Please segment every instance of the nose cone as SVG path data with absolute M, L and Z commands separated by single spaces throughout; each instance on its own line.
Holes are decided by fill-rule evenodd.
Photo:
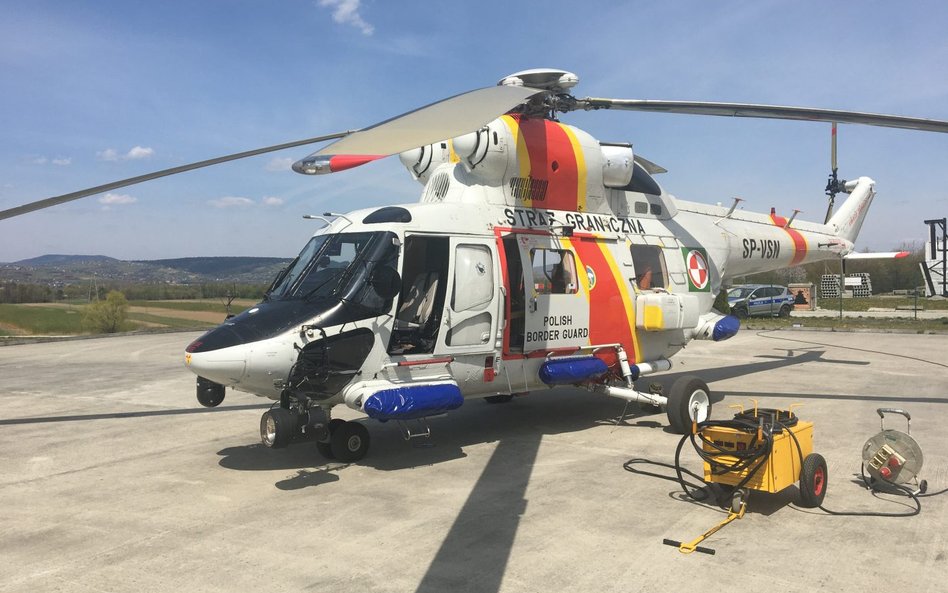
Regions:
M 241 345 L 207 351 L 200 351 L 200 344 L 196 341 L 187 348 L 185 354 L 185 363 L 188 368 L 197 375 L 223 385 L 237 385 L 245 375 L 248 357 L 250 352 L 246 346 Z

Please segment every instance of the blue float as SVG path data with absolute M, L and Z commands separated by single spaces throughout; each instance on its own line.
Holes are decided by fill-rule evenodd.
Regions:
M 464 400 L 459 387 L 453 383 L 442 383 L 440 384 L 406 385 L 380 391 L 368 397 L 364 402 L 363 409 L 369 417 L 380 421 L 395 420 L 411 420 L 439 414 L 459 408 Z
M 539 377 L 546 385 L 569 385 L 579 383 L 599 377 L 608 372 L 608 366 L 604 361 L 594 356 L 587 357 L 561 358 L 547 360 L 540 368 Z
M 737 334 L 740 328 L 740 320 L 734 316 L 730 315 L 727 315 L 715 323 L 712 333 L 712 337 L 713 341 L 722 341 L 730 338 Z

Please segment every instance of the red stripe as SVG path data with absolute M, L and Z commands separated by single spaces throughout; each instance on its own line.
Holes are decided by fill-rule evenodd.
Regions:
M 329 163 L 331 172 L 337 172 L 349 169 L 383 158 L 386 155 L 331 155 Z
M 789 265 L 795 265 L 800 263 L 805 259 L 807 252 L 807 246 L 806 241 L 802 234 L 795 229 L 786 226 L 786 219 L 773 213 L 769 216 L 775 225 L 783 228 L 791 238 L 794 244 L 794 256 Z
M 534 119 L 520 119 L 519 124 L 530 159 L 530 176 L 535 179 L 547 180 L 548 184 L 545 201 L 533 203 L 533 207 L 573 211 L 577 211 L 578 199 L 578 168 L 576 155 L 569 137 L 560 124 L 546 120 Z
M 578 240 L 574 236 L 573 245 L 583 265 L 592 268 L 596 278 L 595 284 L 589 292 L 589 323 L 590 343 L 595 344 L 604 344 L 621 343 L 628 353 L 629 360 L 635 360 L 634 344 L 627 318 L 632 312 L 626 311 L 617 281 L 597 242 L 589 240 Z M 579 273 L 586 273 L 585 270 L 578 270 Z

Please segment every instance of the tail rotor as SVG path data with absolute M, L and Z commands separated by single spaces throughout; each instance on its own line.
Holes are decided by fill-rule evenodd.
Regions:
M 837 194 L 845 191 L 844 187 L 847 181 L 838 179 L 837 146 L 837 122 L 832 122 L 831 143 L 831 172 L 826 185 L 825 192 L 828 197 L 828 207 L 824 222 L 824 224 L 828 223 L 832 216 L 834 207 L 835 199 Z

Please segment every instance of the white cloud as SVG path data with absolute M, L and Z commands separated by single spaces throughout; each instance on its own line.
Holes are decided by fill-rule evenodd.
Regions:
M 231 196 L 227 196 L 207 201 L 209 202 L 207 203 L 216 208 L 245 208 L 254 205 L 254 201 L 248 198 Z
M 59 166 L 67 166 L 71 164 L 71 157 L 59 157 L 52 160 L 52 164 Z
M 373 34 L 374 30 L 374 26 L 366 22 L 359 13 L 360 5 L 360 0 L 317 0 L 320 7 L 329 7 L 333 9 L 332 17 L 335 22 L 346 25 L 350 25 L 360 29 L 364 35 L 369 36 Z
M 98 199 L 100 203 L 105 205 L 107 209 L 114 205 L 122 205 L 131 204 L 137 202 L 137 198 L 127 194 L 106 193 L 106 194 Z
M 279 171 L 281 172 L 290 170 L 294 161 L 295 160 L 289 157 L 273 157 L 266 165 L 265 167 L 267 171 Z
M 280 206 L 284 204 L 284 199 L 277 197 L 270 196 L 262 198 L 263 205 L 270 207 Z
M 128 160 L 134 160 L 148 158 L 154 155 L 154 151 L 151 147 L 142 147 L 137 145 L 128 151 L 124 158 Z
M 101 151 L 97 153 L 97 158 L 104 161 L 118 161 L 120 158 L 116 150 L 109 147 L 107 150 Z
M 136 145 L 125 154 L 121 154 L 113 148 L 109 148 L 103 151 L 97 152 L 97 158 L 100 160 L 113 162 L 127 160 L 138 160 L 148 158 L 154 155 L 154 150 L 149 147 L 144 147 Z
M 31 158 L 30 163 L 36 165 L 42 165 L 47 163 L 48 161 L 47 157 L 43 156 L 38 156 L 38 157 Z

